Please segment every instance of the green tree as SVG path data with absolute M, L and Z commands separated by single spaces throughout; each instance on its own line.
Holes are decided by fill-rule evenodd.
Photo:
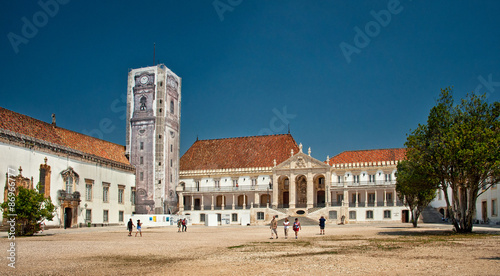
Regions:
M 39 231 L 40 231 L 40 223 L 44 220 L 52 220 L 54 216 L 53 213 L 55 208 L 50 199 L 51 198 L 44 198 L 44 195 L 35 190 L 18 187 L 18 193 L 15 197 L 14 204 L 9 206 L 9 201 L 2 203 L 1 206 L 4 210 L 4 216 L 8 219 L 15 218 L 16 222 L 16 236 L 30 236 Z M 9 216 L 11 214 L 14 216 Z
M 500 180 L 500 136 L 499 132 L 500 128 L 499 116 L 500 112 L 500 103 L 487 104 L 485 95 L 480 96 L 472 94 L 461 100 L 460 104 L 454 105 L 451 88 L 441 89 L 441 94 L 436 106 L 431 109 L 426 125 L 420 125 L 407 138 L 407 160 L 421 164 L 426 173 L 439 182 L 439 186 L 444 192 L 450 218 L 456 232 L 463 233 L 471 232 L 476 209 L 476 201 L 478 196 Z
M 436 181 L 426 173 L 425 169 L 418 164 L 410 161 L 405 160 L 398 163 L 397 168 L 396 191 L 400 199 L 404 199 L 405 205 L 409 207 L 411 212 L 411 220 L 413 224 L 413 227 L 417 227 L 418 220 L 424 208 L 432 201 L 435 196 L 438 185 L 437 181 Z

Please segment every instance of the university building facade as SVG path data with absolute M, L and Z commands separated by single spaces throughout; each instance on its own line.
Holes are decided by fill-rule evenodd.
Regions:
M 397 198 L 395 190 L 395 175 L 397 163 L 404 158 L 404 149 L 394 149 L 345 152 L 323 162 L 311 157 L 311 150 L 304 154 L 302 145 L 297 145 L 291 134 L 286 134 L 196 141 L 188 151 L 182 156 L 180 166 L 180 184 L 177 188 L 179 199 L 179 209 L 182 214 L 189 214 L 193 223 L 204 224 L 208 214 L 216 214 L 220 224 L 266 224 L 275 214 L 280 218 L 291 216 L 307 217 L 313 219 L 324 216 L 332 222 L 339 223 L 384 222 L 409 221 L 408 209 Z

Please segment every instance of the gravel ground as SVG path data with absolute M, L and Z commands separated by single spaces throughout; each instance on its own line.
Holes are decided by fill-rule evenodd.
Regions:
M 325 235 L 319 235 L 319 226 L 303 226 L 298 239 L 294 239 L 292 230 L 289 239 L 285 239 L 279 226 L 279 239 L 270 239 L 270 229 L 263 226 L 234 226 L 216 227 L 190 226 L 186 233 L 178 233 L 175 227 L 143 229 L 143 237 L 128 237 L 124 227 L 66 229 L 51 229 L 39 236 L 16 238 L 16 269 L 9 268 L 7 258 L 2 258 L 0 275 L 279 275 L 297 273 L 332 275 L 342 274 L 365 275 L 500 275 L 500 228 L 490 227 L 475 227 L 473 235 L 451 235 L 451 226 L 442 224 L 423 224 L 416 229 L 407 224 L 328 225 Z M 10 243 L 3 232 L 0 237 L 3 255 L 7 256 Z

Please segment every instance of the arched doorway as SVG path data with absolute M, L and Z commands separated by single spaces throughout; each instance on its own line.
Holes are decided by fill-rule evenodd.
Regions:
M 246 206 L 248 202 L 248 197 L 245 195 L 239 195 L 238 198 L 238 202 L 237 206 L 240 207 Z
M 314 186 L 315 202 L 315 206 L 318 207 L 325 207 L 326 203 L 325 183 L 325 176 L 323 175 L 316 175 L 314 178 Z
M 296 179 L 296 208 L 303 208 L 307 207 L 307 178 L 303 175 L 299 175 Z
M 289 182 L 290 182 L 288 177 L 286 176 L 280 176 L 278 180 L 278 191 L 279 195 L 278 202 L 278 206 L 281 208 L 288 208 L 289 206 L 289 189 L 290 185 Z
M 216 197 L 216 207 L 220 207 L 218 208 L 225 206 L 226 204 L 225 196 L 220 195 Z

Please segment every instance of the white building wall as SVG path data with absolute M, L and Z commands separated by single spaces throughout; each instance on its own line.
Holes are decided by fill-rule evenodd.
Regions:
M 80 192 L 81 197 L 80 208 L 78 211 L 78 223 L 85 223 L 85 217 L 86 213 L 84 205 L 87 204 L 87 209 L 92 209 L 92 223 L 103 223 L 103 210 L 109 210 L 108 224 L 123 223 L 118 220 L 120 210 L 126 214 L 130 214 L 134 211 L 134 207 L 131 201 L 131 188 L 135 186 L 135 174 L 132 172 L 126 172 L 102 165 L 98 165 L 75 160 L 49 153 L 35 151 L 27 148 L 0 143 L 0 187 L 4 191 L 6 180 L 6 173 L 9 168 L 14 169 L 17 176 L 20 165 L 22 168 L 22 175 L 29 178 L 33 177 L 33 183 L 35 187 L 39 181 L 39 173 L 40 165 L 44 163 L 44 158 L 47 158 L 47 163 L 51 168 L 50 195 L 52 202 L 56 207 L 56 213 L 53 221 L 46 222 L 46 225 L 58 226 L 64 224 L 57 196 L 57 190 L 65 190 L 65 181 L 60 173 L 70 167 L 79 175 L 79 182 L 75 187 L 75 191 Z M 93 190 L 93 197 L 91 201 L 87 201 L 85 196 L 86 192 L 85 179 L 90 179 L 94 181 Z M 103 202 L 102 182 L 110 183 L 109 198 L 108 204 Z M 118 204 L 118 185 L 125 185 L 124 193 L 123 204 Z

